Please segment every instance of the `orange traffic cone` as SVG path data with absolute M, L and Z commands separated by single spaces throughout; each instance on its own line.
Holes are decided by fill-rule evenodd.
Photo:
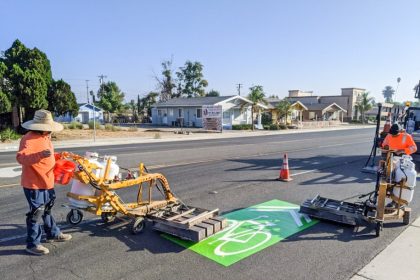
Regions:
M 279 178 L 277 180 L 281 181 L 285 181 L 287 182 L 292 180 L 292 178 L 290 178 L 289 167 L 288 162 L 288 158 L 287 154 L 284 154 L 283 163 L 282 167 L 280 171 Z

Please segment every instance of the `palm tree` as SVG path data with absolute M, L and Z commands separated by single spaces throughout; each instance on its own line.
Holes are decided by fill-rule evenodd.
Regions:
M 291 111 L 292 104 L 285 98 L 279 102 L 276 107 L 276 110 L 278 114 L 279 118 L 285 116 L 286 120 L 286 125 L 287 123 L 287 118 Z
M 393 86 L 386 86 L 384 90 L 383 89 L 382 93 L 385 99 L 385 102 L 390 103 L 393 101 L 393 95 L 395 94 L 395 90 L 391 87 Z
M 369 97 L 369 92 L 363 92 L 358 98 L 356 105 L 357 108 L 361 114 L 362 122 L 363 124 L 365 121 L 365 112 L 371 109 L 372 108 L 372 104 L 373 98 L 371 97 Z
M 263 91 L 263 87 L 259 85 L 257 85 L 250 88 L 249 87 L 250 92 L 247 98 L 252 102 L 251 112 L 252 120 L 252 130 L 254 130 L 254 123 L 253 125 L 254 119 L 254 113 L 258 107 L 258 104 L 261 103 L 267 104 L 267 103 L 264 98 L 265 98 L 265 95 Z

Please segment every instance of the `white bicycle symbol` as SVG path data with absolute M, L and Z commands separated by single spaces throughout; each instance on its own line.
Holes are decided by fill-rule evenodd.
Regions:
M 229 222 L 233 223 L 224 231 L 226 232 L 223 236 L 209 244 L 222 241 L 219 245 L 215 248 L 214 253 L 219 256 L 229 256 L 243 253 L 254 249 L 262 245 L 272 238 L 271 232 L 264 231 L 266 227 L 275 225 L 273 223 L 267 222 L 261 223 L 255 220 L 263 218 L 268 218 L 268 216 L 260 216 L 253 219 L 242 221 L 238 221 L 232 220 Z M 224 250 L 224 246 L 232 242 L 234 243 L 245 244 L 249 242 L 253 239 L 258 237 L 263 237 L 259 242 L 254 245 L 245 248 L 241 250 L 228 252 Z M 251 226 L 247 229 L 238 232 L 237 229 L 244 224 L 250 224 Z

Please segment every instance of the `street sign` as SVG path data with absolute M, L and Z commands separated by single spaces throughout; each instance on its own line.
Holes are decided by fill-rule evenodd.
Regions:
M 220 105 L 203 105 L 202 108 L 202 120 L 203 128 L 206 130 L 211 130 L 222 131 L 222 106 Z
M 294 204 L 279 200 L 273 200 L 223 215 L 228 219 L 229 225 L 226 229 L 198 243 L 191 242 L 179 239 L 175 237 L 165 235 L 165 238 L 169 239 L 176 243 L 225 266 L 229 266 L 251 255 L 279 242 L 287 237 L 312 226 L 318 222 L 305 215 L 299 213 L 299 206 Z

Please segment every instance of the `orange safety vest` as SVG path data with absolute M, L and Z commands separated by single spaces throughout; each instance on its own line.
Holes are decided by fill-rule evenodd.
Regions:
M 390 150 L 404 150 L 405 154 L 409 155 L 416 152 L 417 151 L 417 147 L 411 135 L 407 133 L 403 132 L 402 132 L 395 136 L 394 136 L 390 134 L 387 135 L 382 144 L 382 147 L 388 146 Z

